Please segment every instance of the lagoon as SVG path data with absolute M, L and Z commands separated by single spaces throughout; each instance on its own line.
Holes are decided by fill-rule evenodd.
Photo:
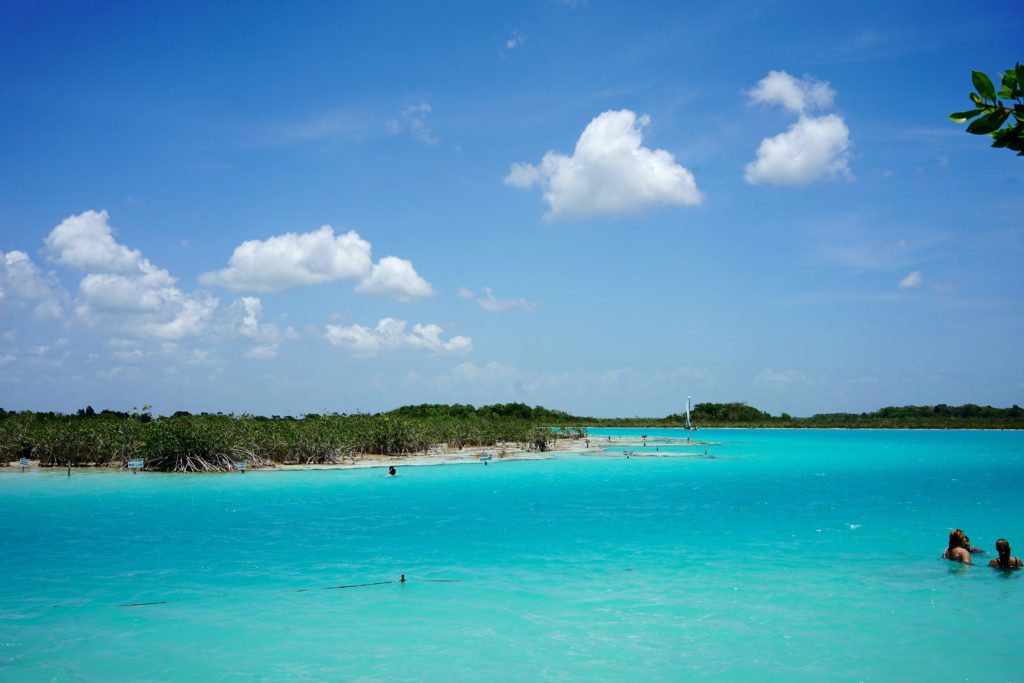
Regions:
M 950 527 L 961 527 L 992 557 L 994 540 L 1005 536 L 1024 555 L 1024 433 L 967 431 L 699 430 L 691 438 L 710 442 L 707 457 L 678 430 L 590 429 L 591 439 L 648 434 L 659 458 L 560 453 L 552 460 L 401 468 L 394 479 L 375 469 L 189 475 L 103 471 L 0 472 L 0 681 L 212 680 L 508 680 L 781 681 L 1017 680 L 1024 661 L 1014 625 L 1024 607 L 1024 572 L 1006 574 L 981 566 L 963 567 L 939 560 Z

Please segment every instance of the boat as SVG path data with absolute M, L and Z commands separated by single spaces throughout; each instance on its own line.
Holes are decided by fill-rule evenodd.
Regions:
M 688 431 L 692 431 L 698 429 L 691 425 L 690 412 L 691 401 L 691 397 L 689 395 L 686 402 L 685 419 L 685 425 L 684 429 Z

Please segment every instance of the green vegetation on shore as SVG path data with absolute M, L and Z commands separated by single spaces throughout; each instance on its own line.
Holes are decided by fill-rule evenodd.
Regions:
M 1024 429 L 1024 410 L 1016 405 L 1010 408 L 996 408 L 971 404 L 956 406 L 949 405 L 888 407 L 874 412 L 860 413 L 829 413 L 800 418 L 785 413 L 775 416 L 741 402 L 726 403 L 698 403 L 691 409 L 691 423 L 697 427 L 829 428 L 958 429 Z M 522 403 L 485 405 L 479 408 L 466 404 L 424 404 L 399 408 L 387 414 L 411 417 L 483 418 L 487 419 L 516 418 L 551 426 L 570 425 L 580 427 L 681 427 L 685 425 L 685 414 L 671 414 L 665 417 L 604 418 L 574 415 L 537 406 L 532 408 Z
M 683 427 L 685 415 L 675 413 L 662 418 L 603 418 L 585 417 L 519 403 L 476 406 L 465 404 L 420 404 L 373 415 L 312 414 L 298 417 L 176 413 L 166 417 L 153 417 L 147 409 L 129 413 L 87 408 L 72 414 L 0 411 L 0 465 L 23 457 L 37 459 L 43 466 L 124 465 L 132 458 L 144 458 L 148 469 L 167 471 L 228 471 L 240 460 L 252 468 L 276 464 L 335 464 L 366 455 L 407 455 L 436 449 L 478 446 L 545 451 L 558 439 L 583 437 L 586 427 Z M 1017 406 L 1004 409 L 973 405 L 888 407 L 871 413 L 830 413 L 799 419 L 784 413 L 777 417 L 743 403 L 700 403 L 691 410 L 691 422 L 698 427 L 1024 429 L 1024 410 Z
M 1016 405 L 1009 408 L 996 408 L 971 404 L 955 406 L 950 405 L 886 407 L 874 412 L 856 413 L 831 413 L 817 414 L 810 417 L 793 417 L 786 413 L 775 416 L 743 403 L 699 403 L 691 411 L 691 423 L 697 427 L 799 428 L 930 429 L 1024 429 L 1024 410 Z M 598 426 L 635 426 L 680 427 L 685 424 L 685 415 L 673 414 L 663 418 L 632 418 L 624 419 L 576 418 L 566 423 Z
M 558 439 L 580 437 L 583 431 L 566 424 L 566 430 L 555 431 L 536 421 L 511 417 L 450 416 L 406 417 L 395 414 L 361 415 L 313 414 L 298 418 L 176 413 L 168 417 L 153 417 L 146 411 L 127 413 L 108 411 L 96 412 L 90 407 L 75 415 L 0 411 L 0 464 L 15 461 L 22 457 L 37 459 L 43 466 L 124 465 L 131 459 L 144 458 L 147 469 L 165 471 L 228 471 L 237 461 L 245 461 L 250 468 L 277 464 L 336 464 L 367 455 L 409 455 L 441 447 L 457 449 L 476 446 L 545 451 Z

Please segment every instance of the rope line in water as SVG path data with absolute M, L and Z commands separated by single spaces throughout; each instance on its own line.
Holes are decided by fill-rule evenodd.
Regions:
M 308 592 L 314 590 L 334 590 L 385 585 L 397 583 L 407 583 L 409 580 L 398 581 L 390 580 L 385 581 L 324 587 L 317 589 L 303 588 L 305 589 L 296 589 L 292 592 Z M 149 602 L 142 602 L 118 604 L 117 607 L 122 608 L 148 606 L 168 604 L 169 601 L 153 601 Z M 443 583 L 450 583 L 461 582 L 464 580 L 458 579 L 421 579 L 420 582 Z
M 394 581 L 384 581 L 380 582 L 358 584 L 335 586 L 322 588 L 321 590 L 333 590 L 360 587 L 380 585 L 395 583 Z

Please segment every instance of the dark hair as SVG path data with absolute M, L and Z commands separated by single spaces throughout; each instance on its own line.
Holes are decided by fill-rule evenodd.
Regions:
M 956 548 L 963 548 L 965 544 L 965 539 L 966 537 L 963 531 L 959 529 L 953 529 L 949 535 L 949 540 L 948 553 L 951 559 L 954 557 L 953 552 Z

